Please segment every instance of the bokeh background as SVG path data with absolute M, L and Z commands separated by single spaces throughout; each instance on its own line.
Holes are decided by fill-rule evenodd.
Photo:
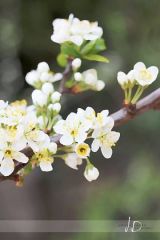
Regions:
M 97 20 L 104 30 L 104 35 L 107 45 L 107 50 L 104 54 L 110 59 L 110 64 L 83 64 L 84 69 L 93 66 L 99 71 L 99 79 L 103 79 L 106 83 L 106 88 L 102 93 L 88 92 L 78 96 L 64 96 L 62 111 L 64 117 L 78 107 L 92 106 L 97 110 L 108 109 L 113 112 L 120 108 L 122 101 L 122 93 L 116 81 L 116 75 L 118 70 L 129 71 L 137 61 L 143 61 L 148 65 L 156 65 L 160 68 L 160 22 L 159 17 L 160 1 L 156 0 L 149 1 L 145 0 L 125 0 L 121 1 L 115 0 L 83 0 L 79 1 L 73 0 L 0 0 L 0 98 L 11 101 L 16 99 L 29 98 L 32 89 L 25 83 L 24 79 L 27 72 L 35 68 L 40 61 L 47 61 L 53 70 L 61 71 L 56 62 L 56 56 L 59 50 L 59 46 L 50 41 L 50 37 L 52 33 L 52 20 L 58 17 L 67 18 L 70 12 L 81 19 Z M 16 188 L 13 182 L 4 182 L 0 184 L 0 219 L 6 219 L 10 220 L 17 219 L 56 219 L 63 220 L 72 219 L 99 220 L 111 220 L 128 219 L 129 215 L 133 219 L 155 220 L 160 218 L 160 176 L 159 172 L 160 152 L 160 112 L 150 111 L 130 122 L 118 129 L 121 134 L 121 138 L 114 152 L 112 159 L 108 160 L 99 155 L 93 156 L 92 161 L 100 171 L 100 177 L 96 182 L 88 183 L 83 176 L 83 166 L 77 171 L 70 169 L 61 161 L 55 163 L 53 172 L 46 174 L 37 169 L 27 178 L 22 188 Z M 42 239 L 51 240 L 55 239 L 76 240 L 88 239 L 99 240 L 135 239 L 150 239 L 154 240 L 159 239 L 160 235 L 156 233 L 144 233 L 128 235 L 105 233 L 92 233 L 84 234 L 80 233 L 70 234 L 30 234 L 20 233 L 18 234 L 0 234 L 0 239 Z M 158 79 L 148 91 L 160 86 Z

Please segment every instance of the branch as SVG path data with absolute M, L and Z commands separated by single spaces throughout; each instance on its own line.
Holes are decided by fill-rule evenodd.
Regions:
M 119 126 L 125 123 L 139 115 L 150 110 L 156 110 L 160 109 L 160 88 L 158 88 L 158 89 L 154 91 L 150 94 L 139 101 L 138 101 L 136 105 L 132 105 L 127 107 L 125 107 L 114 113 L 110 115 L 114 120 L 115 122 L 115 126 Z
M 157 89 L 150 94 L 139 101 L 138 101 L 136 105 L 132 105 L 124 107 L 116 112 L 110 115 L 114 120 L 115 124 L 116 127 L 121 125 L 136 117 L 137 116 L 142 114 L 150 110 L 159 110 L 160 108 L 160 88 Z M 25 167 L 28 163 L 24 164 L 20 163 L 21 164 L 17 164 L 14 171 L 11 175 L 7 177 L 3 176 L 0 176 L 0 182 L 6 180 L 11 180 L 18 181 L 19 177 L 18 172 Z M 22 152 L 26 154 L 29 158 L 31 158 L 33 154 L 33 152 L 31 148 L 27 148 L 22 151 Z M 57 143 L 59 143 L 59 138 L 60 140 L 61 135 L 57 135 L 53 137 L 51 137 L 51 141 Z M 61 87 L 61 90 L 65 90 L 64 89 L 65 79 Z M 68 75 L 68 71 L 66 70 L 67 73 L 64 72 L 64 76 Z M 70 67 L 67 68 L 70 69 Z
M 65 84 L 68 79 L 68 78 L 72 71 L 72 59 L 69 58 L 68 61 L 68 63 L 63 73 L 63 77 L 60 83 L 59 90 L 59 91 L 61 94 L 66 93 L 68 93 L 69 89 L 65 87 Z

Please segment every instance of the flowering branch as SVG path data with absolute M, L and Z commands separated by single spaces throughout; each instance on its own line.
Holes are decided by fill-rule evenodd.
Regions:
M 131 120 L 137 116 L 142 114 L 150 110 L 160 109 L 160 88 L 158 88 L 158 89 L 154 91 L 139 101 L 138 101 L 136 105 L 131 105 L 127 107 L 124 107 L 114 113 L 110 115 L 114 120 L 115 126 L 117 127 L 122 125 Z M 18 172 L 24 168 L 29 162 L 25 163 L 21 163 L 16 166 L 13 173 L 9 176 L 0 176 L 0 182 L 4 181 L 5 180 L 12 180 L 17 182 L 19 179 L 19 177 Z M 22 152 L 29 158 L 31 158 L 33 154 L 33 153 L 32 149 L 28 147 L 29 148 L 25 148 Z M 53 137 L 51 137 L 51 141 L 58 144 L 60 139 L 61 135 L 57 135 Z
M 53 170 L 53 164 L 55 157 L 64 160 L 65 164 L 74 169 L 78 169 L 78 165 L 85 161 L 86 165 L 84 172 L 84 176 L 89 182 L 97 179 L 99 175 L 98 169 L 94 166 L 90 160 L 90 152 L 96 152 L 100 149 L 103 156 L 107 159 L 111 158 L 113 152 L 113 148 L 120 138 L 120 133 L 112 130 L 113 126 L 119 126 L 139 115 L 151 109 L 160 109 L 160 89 L 158 89 L 139 101 L 138 101 L 146 88 L 156 80 L 159 71 L 156 66 L 151 66 L 147 68 L 144 63 L 140 62 L 136 63 L 131 71 L 126 74 L 123 72 L 118 72 L 117 77 L 118 82 L 124 93 L 124 107 L 118 111 L 110 115 L 107 109 L 97 113 L 90 106 L 85 109 L 78 108 L 76 113 L 70 113 L 64 121 L 61 115 L 61 98 L 63 93 L 71 93 L 75 94 L 89 90 L 100 91 L 105 87 L 105 82 L 99 79 L 96 69 L 87 69 L 81 73 L 82 60 L 102 62 L 106 63 L 109 60 L 100 53 L 106 49 L 104 40 L 102 37 L 103 31 L 96 21 L 92 23 L 86 20 L 81 21 L 71 14 L 68 20 L 62 19 L 56 19 L 53 23 L 54 31 L 51 37 L 52 41 L 60 44 L 60 52 L 57 58 L 58 65 L 66 69 L 61 73 L 54 73 L 46 62 L 42 62 L 37 65 L 37 69 L 30 71 L 25 78 L 28 84 L 34 88 L 31 96 L 33 104 L 28 106 L 25 100 L 9 103 L 0 100 L 0 181 L 8 180 L 14 180 L 17 185 L 21 185 L 25 176 L 29 174 L 35 167 L 39 167 L 43 171 L 48 172 Z M 56 82 L 60 80 L 58 90 Z M 88 141 L 92 138 L 92 142 Z
M 127 107 L 125 107 L 116 112 L 112 114 L 111 115 L 115 122 L 115 126 L 119 126 L 125 123 L 139 115 L 140 115 L 145 112 L 150 111 L 148 110 L 160 109 L 160 88 L 158 88 L 158 89 L 154 91 L 147 96 L 142 99 L 139 101 L 138 101 L 136 105 L 130 105 Z

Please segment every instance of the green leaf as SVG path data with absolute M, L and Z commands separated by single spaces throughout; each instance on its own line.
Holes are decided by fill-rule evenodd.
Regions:
M 97 39 L 95 45 L 95 50 L 94 48 L 95 52 L 99 53 L 97 52 L 104 51 L 106 49 L 106 45 L 104 39 L 100 38 L 102 39 Z
M 87 60 L 93 61 L 104 62 L 108 63 L 109 61 L 107 58 L 100 55 L 94 54 L 90 54 L 83 57 L 83 58 Z
M 84 55 L 85 55 L 92 51 L 95 45 L 96 41 L 91 41 L 85 45 L 81 50 L 81 54 Z
M 100 38 L 102 39 L 96 39 L 98 40 L 88 42 L 81 50 L 81 54 L 84 55 L 91 54 L 95 54 L 100 52 L 106 49 L 106 45 L 105 44 L 104 39 Z
M 79 57 L 80 55 L 80 54 L 78 46 L 70 42 L 66 42 L 62 44 L 61 47 L 61 53 L 65 55 L 75 57 Z
M 57 61 L 58 63 L 61 67 L 65 67 L 67 64 L 67 55 L 60 53 L 57 57 Z

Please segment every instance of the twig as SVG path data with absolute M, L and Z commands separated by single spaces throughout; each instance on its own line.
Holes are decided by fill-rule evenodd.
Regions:
M 60 83 L 59 90 L 59 91 L 61 94 L 66 93 L 68 93 L 69 89 L 65 87 L 65 84 L 68 79 L 68 78 L 72 71 L 72 59 L 69 58 L 68 61 L 68 63 L 63 73 L 63 77 Z
M 110 115 L 114 120 L 115 124 L 116 127 L 121 125 L 136 117 L 137 116 L 142 114 L 150 110 L 159 110 L 160 108 L 160 88 L 157 89 L 150 94 L 142 99 L 137 103 L 135 107 L 131 106 L 134 108 L 126 107 L 125 107 Z M 6 180 L 12 180 L 17 181 L 18 177 L 19 177 L 18 172 L 25 167 L 28 163 L 24 164 L 21 163 L 16 166 L 14 171 L 11 175 L 7 177 L 3 176 L 0 176 L 0 182 Z M 22 152 L 26 154 L 30 159 L 33 154 L 33 150 L 32 152 L 31 148 L 27 148 L 22 151 Z M 52 143 L 53 142 L 59 143 L 59 138 L 60 140 L 61 135 L 57 135 L 51 138 Z M 64 84 L 66 83 L 63 83 L 62 87 L 61 85 L 61 90 L 64 90 Z

